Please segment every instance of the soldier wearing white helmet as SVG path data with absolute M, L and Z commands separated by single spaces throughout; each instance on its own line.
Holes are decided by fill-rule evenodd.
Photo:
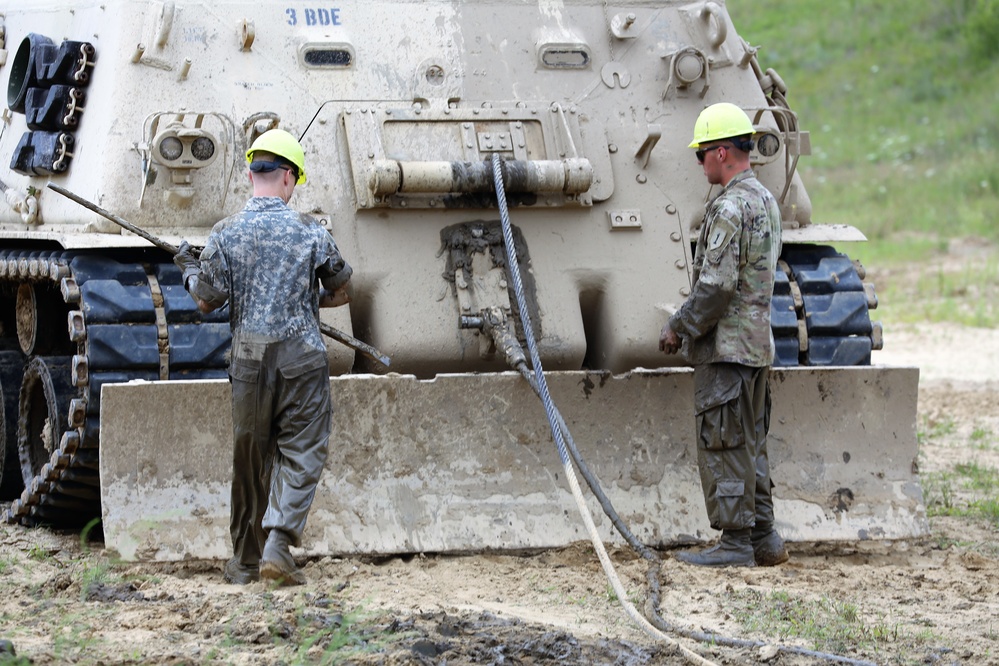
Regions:
M 313 218 L 297 213 L 287 205 L 297 185 L 305 183 L 304 152 L 298 141 L 284 130 L 274 129 L 259 136 L 246 153 L 253 194 L 242 211 L 216 224 L 200 257 L 195 257 L 186 241 L 174 259 L 184 272 L 184 284 L 204 313 L 229 304 L 232 345 L 229 372 L 232 388 L 234 444 L 230 529 L 234 555 L 223 570 L 227 582 L 245 584 L 263 577 L 291 585 L 306 582 L 290 553 L 289 546 L 298 546 L 325 461 L 333 421 L 326 350 L 318 325 L 318 308 L 341 305 L 349 301 L 345 288 L 353 271 L 341 256 L 331 235 Z
M 695 249 L 692 295 L 661 329 L 660 349 L 673 355 L 682 348 L 695 368 L 695 407 L 698 441 L 698 464 L 711 527 L 723 531 L 719 544 L 700 552 L 683 551 L 676 556 L 682 561 L 703 566 L 773 566 L 789 559 L 785 546 L 775 527 L 766 439 L 770 416 L 769 370 L 775 353 L 769 314 L 778 259 L 781 249 L 781 222 L 778 204 L 772 194 L 758 181 L 749 165 L 755 129 L 747 115 L 735 104 L 721 103 L 707 107 L 697 119 L 691 145 L 709 183 L 723 186 L 719 195 L 708 204 Z

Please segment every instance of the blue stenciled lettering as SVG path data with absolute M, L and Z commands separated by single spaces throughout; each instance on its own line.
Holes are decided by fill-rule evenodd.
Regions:
M 339 8 L 333 8 L 328 10 L 324 8 L 317 9 L 318 20 L 320 25 L 326 26 L 333 25 L 340 25 L 339 12 Z
M 306 25 L 311 27 L 316 26 L 337 26 L 341 25 L 340 7 L 332 7 L 330 8 L 303 8 L 304 20 Z M 288 25 L 297 25 L 297 13 L 295 9 L 290 8 L 285 10 L 288 17 Z

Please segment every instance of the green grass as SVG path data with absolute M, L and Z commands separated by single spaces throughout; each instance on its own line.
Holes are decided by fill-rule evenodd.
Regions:
M 970 443 L 973 448 L 984 451 L 991 451 L 997 438 L 990 428 L 988 428 L 977 424 L 970 435 Z
M 52 558 L 52 554 L 45 548 L 37 544 L 33 544 L 28 553 L 29 559 L 40 562 L 49 560 Z
M 999 520 L 999 470 L 973 462 L 967 463 L 959 463 L 951 470 L 923 474 L 924 501 L 927 507 L 927 512 L 930 517 L 942 515 L 978 518 L 994 522 Z
M 106 585 L 110 584 L 113 578 L 110 564 L 105 560 L 99 560 L 95 565 L 86 567 L 83 571 L 81 576 L 80 593 L 81 601 L 86 601 L 97 586 Z
M 330 616 L 325 614 L 309 613 L 303 614 L 298 617 L 296 658 L 292 663 L 340 663 L 365 653 L 371 653 L 383 648 L 388 642 L 387 637 L 374 627 L 371 618 L 365 616 L 363 612 L 356 610 L 341 615 L 337 614 Z M 318 662 L 313 661 L 309 653 L 314 650 L 321 652 L 321 656 Z
M 862 261 L 869 269 L 932 261 L 947 254 L 950 238 L 977 238 L 982 246 L 999 244 L 999 106 L 999 0 L 957 0 L 943 4 L 925 0 L 884 0 L 875 4 L 851 0 L 759 0 L 753 3 L 731 2 L 727 7 L 741 36 L 759 49 L 761 67 L 775 69 L 788 85 L 788 100 L 803 128 L 811 132 L 812 155 L 801 160 L 800 170 L 813 204 L 814 222 L 851 224 L 867 235 L 871 242 L 837 248 Z M 878 287 L 884 310 L 877 315 L 884 321 L 949 320 L 985 327 L 999 326 L 999 315 L 993 306 L 954 308 L 963 295 L 985 298 L 999 296 L 998 250 L 983 264 L 979 258 L 968 258 L 966 270 L 941 277 L 941 284 L 924 284 L 906 291 L 902 286 Z M 913 308 L 911 293 L 923 294 L 928 288 L 930 303 Z
M 737 621 L 749 632 L 757 632 L 784 642 L 791 639 L 804 641 L 816 650 L 841 654 L 851 654 L 858 650 L 881 652 L 889 645 L 904 639 L 913 640 L 912 636 L 904 636 L 899 626 L 883 619 L 871 622 L 864 619 L 854 604 L 825 597 L 814 599 L 796 596 L 790 592 L 782 590 L 763 592 L 753 589 L 728 591 L 729 605 Z
M 414 632 L 395 627 L 393 623 L 384 625 L 381 618 L 358 608 L 341 613 L 318 612 L 314 610 L 300 610 L 296 615 L 293 632 L 287 639 L 296 646 L 295 654 L 291 664 L 333 664 L 348 663 L 364 654 L 381 652 L 391 645 L 415 636 Z
M 955 433 L 957 429 L 957 425 L 952 416 L 946 415 L 943 418 L 937 419 L 924 418 L 917 428 L 917 441 L 921 447 L 930 441 L 951 435 Z

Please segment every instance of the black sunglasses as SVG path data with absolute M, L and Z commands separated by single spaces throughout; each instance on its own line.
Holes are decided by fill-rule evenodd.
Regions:
M 723 144 L 716 145 L 704 148 L 700 148 L 695 151 L 695 155 L 699 164 L 703 164 L 705 155 L 709 152 L 721 148 L 728 148 Z
M 277 169 L 282 169 L 287 171 L 293 175 L 297 179 L 298 175 L 297 168 L 282 161 L 268 161 L 260 160 L 252 162 L 249 166 L 249 169 L 253 172 L 257 173 L 262 172 L 266 173 L 271 172 Z

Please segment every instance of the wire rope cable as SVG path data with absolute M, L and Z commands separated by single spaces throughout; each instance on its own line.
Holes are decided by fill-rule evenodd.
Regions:
M 626 592 L 611 562 L 588 509 L 570 460 L 547 385 L 533 333 L 514 244 L 505 193 L 500 156 L 496 152 L 492 156 L 493 174 L 501 219 L 508 272 L 513 281 L 518 306 L 538 389 L 568 482 L 586 528 L 605 573 L 627 614 L 650 636 L 666 642 L 680 651 L 687 660 L 700 666 L 708 666 L 713 664 L 668 636 L 655 627 L 628 601 Z

